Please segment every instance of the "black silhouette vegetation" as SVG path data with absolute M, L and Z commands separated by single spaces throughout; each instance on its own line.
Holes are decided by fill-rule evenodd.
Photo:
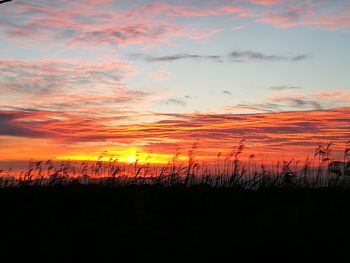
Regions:
M 228 262 L 277 260 L 283 262 L 304 259 L 330 256 L 332 260 L 347 253 L 350 234 L 349 144 L 345 148 L 343 161 L 333 160 L 330 151 L 331 145 L 318 147 L 313 158 L 297 165 L 293 160 L 269 168 L 255 163 L 255 156 L 250 155 L 248 163 L 238 159 L 244 149 L 244 143 L 240 142 L 226 157 L 218 153 L 216 166 L 210 170 L 195 160 L 196 144 L 190 151 L 187 165 L 178 163 L 178 152 L 166 167 L 153 168 L 136 162 L 130 165 L 120 164 L 115 160 L 103 162 L 101 157 L 96 163 L 75 165 L 65 162 L 56 164 L 52 161 L 42 162 L 30 162 L 28 169 L 17 179 L 9 177 L 6 171 L 2 171 L 0 194 L 1 255 L 10 254 L 13 261 L 22 256 L 65 262 L 77 257 L 80 260 L 97 257 L 99 262 Z

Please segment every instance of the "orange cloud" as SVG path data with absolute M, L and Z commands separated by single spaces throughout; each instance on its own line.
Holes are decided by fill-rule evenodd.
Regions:
M 30 154 L 31 150 L 39 157 L 40 153 L 36 152 L 36 141 L 30 142 L 33 138 L 44 141 L 48 144 L 47 150 L 41 146 L 41 159 L 51 155 L 60 158 L 86 158 L 91 159 L 96 158 L 101 152 L 107 151 L 124 159 L 123 152 L 130 152 L 130 149 L 136 149 L 145 155 L 154 154 L 165 159 L 170 156 L 176 147 L 180 147 L 182 154 L 186 155 L 193 142 L 198 142 L 200 158 L 208 160 L 215 159 L 218 152 L 229 152 L 238 141 L 245 138 L 247 146 L 247 152 L 256 154 L 262 158 L 279 158 L 283 153 L 285 157 L 303 159 L 313 154 L 313 150 L 320 144 L 325 144 L 331 141 L 335 143 L 335 156 L 350 138 L 350 108 L 340 108 L 332 110 L 238 115 L 234 114 L 193 114 L 161 115 L 164 119 L 160 121 L 140 124 L 130 124 L 118 125 L 118 116 L 98 117 L 85 117 L 77 115 L 38 111 L 1 111 L 0 116 L 0 136 L 4 148 L 0 152 L 0 159 L 4 160 L 8 159 L 33 158 Z M 13 143 L 19 138 L 26 143 Z

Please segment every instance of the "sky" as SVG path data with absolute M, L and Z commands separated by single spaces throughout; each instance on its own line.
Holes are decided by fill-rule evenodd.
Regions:
M 333 142 L 336 155 L 340 156 L 341 150 L 350 139 L 350 0 L 228 0 L 156 1 L 136 0 L 132 1 L 112 0 L 53 1 L 45 0 L 28 1 L 15 0 L 0 4 L 0 160 L 4 163 L 29 160 L 96 160 L 101 154 L 106 158 L 117 158 L 122 161 L 150 161 L 164 163 L 178 150 L 185 156 L 194 142 L 198 147 L 198 157 L 207 160 L 214 160 L 219 152 L 229 152 L 241 139 L 245 139 L 246 151 L 255 154 L 262 160 L 291 157 L 302 159 L 312 155 L 317 146 Z

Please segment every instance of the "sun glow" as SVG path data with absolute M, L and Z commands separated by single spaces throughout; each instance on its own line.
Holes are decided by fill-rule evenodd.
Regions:
M 60 156 L 56 159 L 65 160 L 69 160 L 92 161 L 98 161 L 96 160 L 107 162 L 112 160 L 121 163 L 126 163 L 130 164 L 134 163 L 145 164 L 149 163 L 164 164 L 168 163 L 174 156 L 170 153 L 157 153 L 151 152 L 141 147 L 130 146 L 128 147 L 106 147 L 108 148 L 101 147 L 96 150 L 92 148 L 85 151 L 92 153 L 88 155 L 80 152 L 78 152 L 75 154 L 67 156 Z
M 137 157 L 133 156 L 129 156 L 128 158 L 127 156 L 127 162 L 130 163 L 134 163 L 138 161 Z

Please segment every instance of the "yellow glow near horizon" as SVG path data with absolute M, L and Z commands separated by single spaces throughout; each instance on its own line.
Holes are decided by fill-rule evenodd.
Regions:
M 135 163 L 136 161 L 141 164 L 144 163 L 148 163 L 165 164 L 172 160 L 173 156 L 172 154 L 152 153 L 146 152 L 139 148 L 133 147 L 128 148 L 126 146 L 125 148 L 105 150 L 95 151 L 90 154 L 85 154 L 80 152 L 75 154 L 58 156 L 56 159 L 59 160 L 85 161 L 95 161 L 99 160 L 104 161 L 116 160 L 121 163 Z M 183 160 L 187 157 L 183 156 L 179 156 L 179 160 Z M 107 153 L 101 156 L 101 152 L 105 152 Z

